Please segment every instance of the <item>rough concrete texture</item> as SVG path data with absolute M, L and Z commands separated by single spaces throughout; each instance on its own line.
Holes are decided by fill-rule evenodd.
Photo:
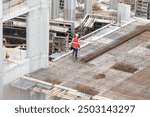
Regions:
M 143 69 L 148 67 L 149 65 L 150 67 L 150 59 L 145 57 L 146 56 L 139 56 L 135 54 L 131 54 L 137 50 L 133 50 L 138 47 L 142 44 L 149 43 L 150 41 L 150 32 L 145 32 L 140 35 L 132 39 L 117 47 L 106 53 L 87 63 L 84 63 L 80 62 L 80 56 L 84 56 L 89 53 L 93 51 L 101 46 L 105 46 L 106 44 L 101 43 L 101 41 L 97 40 L 97 41 L 90 44 L 80 50 L 79 59 L 77 60 L 71 55 L 69 55 L 57 61 L 53 62 L 51 62 L 49 68 L 47 69 L 41 69 L 35 72 L 30 75 L 31 77 L 39 79 L 48 78 L 52 80 L 57 80 L 63 83 L 62 84 L 62 85 L 67 87 L 74 88 L 78 86 L 78 85 L 83 86 L 87 86 L 93 88 L 100 93 L 99 94 L 99 95 L 115 99 L 146 99 L 150 99 L 150 95 L 149 84 L 150 80 L 149 78 L 150 74 L 146 73 L 141 76 L 145 78 L 147 82 L 143 79 L 140 84 L 136 82 L 138 82 L 138 77 L 133 77 L 138 75 Z M 133 30 L 135 26 L 141 24 L 140 20 L 139 22 L 135 22 L 130 25 L 127 26 L 105 37 L 105 38 L 114 39 L 124 35 Z M 139 70 L 134 73 L 123 72 L 123 71 L 113 69 L 112 67 L 115 63 L 119 63 L 117 62 L 125 62 L 134 66 Z M 100 74 L 105 74 L 105 78 L 101 79 L 93 79 L 93 75 L 94 76 Z M 128 89 L 129 91 L 131 86 L 134 90 L 130 91 L 135 93 L 131 94 L 133 93 L 128 93 Z M 121 91 L 119 92 L 120 98 L 117 94 L 117 90 Z M 116 94 L 110 92 L 115 90 Z M 127 98 L 125 98 L 124 94 L 125 96 L 126 94 Z M 126 82 L 128 81 L 132 81 L 132 82 Z M 126 85 L 127 83 L 128 83 L 127 88 Z M 147 52 L 144 49 L 145 53 Z M 138 89 L 139 89 L 141 90 L 139 92 Z M 140 89 L 140 85 L 142 88 Z M 132 96 L 129 95 L 132 94 Z
M 118 85 L 118 86 L 113 88 L 108 92 L 107 92 L 102 95 L 109 98 L 118 99 L 150 99 L 150 86 L 149 88 L 150 80 L 150 67 L 145 68 L 144 70 L 140 71 L 136 74 L 135 74 L 127 79 L 123 82 Z

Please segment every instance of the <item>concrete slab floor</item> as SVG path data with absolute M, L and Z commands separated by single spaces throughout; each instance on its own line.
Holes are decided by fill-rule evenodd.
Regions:
M 90 63 L 81 63 L 80 60 L 80 56 L 78 60 L 76 60 L 71 54 L 61 59 L 50 64 L 49 68 L 44 70 L 39 70 L 33 73 L 31 73 L 31 77 L 39 79 L 47 78 L 51 79 L 55 79 L 61 81 L 63 85 L 67 87 L 74 88 L 78 85 L 87 86 L 95 88 L 99 93 L 99 95 L 104 96 L 115 99 L 150 99 L 150 95 L 146 95 L 146 94 L 141 92 L 143 91 L 150 93 L 147 89 L 149 89 L 150 88 L 149 84 L 143 81 L 144 85 L 142 86 L 144 86 L 141 90 L 141 91 L 136 90 L 135 95 L 130 95 L 127 90 L 126 93 L 122 92 L 121 91 L 120 97 L 118 97 L 113 93 L 112 92 L 113 89 L 117 90 L 121 85 L 122 84 L 128 80 L 132 80 L 132 76 L 136 75 L 144 69 L 150 66 L 150 62 L 148 62 L 149 59 L 144 57 L 133 54 L 130 51 L 138 47 L 142 44 L 147 43 L 149 43 L 150 39 L 150 32 L 144 32 L 144 33 L 130 40 L 119 46 L 89 62 Z M 119 70 L 116 70 L 112 68 L 113 65 L 119 62 L 126 62 L 130 64 L 138 69 L 139 70 L 134 73 L 130 73 Z M 113 33 L 108 36 L 104 37 L 106 38 L 113 39 L 113 37 L 117 38 L 118 35 L 118 37 L 125 34 L 126 33 L 120 33 L 116 36 L 116 33 L 120 32 L 126 32 L 127 34 L 127 30 L 130 32 L 134 26 L 138 25 L 138 22 L 135 23 L 133 23 L 133 26 L 130 25 Z M 92 44 L 87 46 L 83 48 L 81 48 L 80 55 L 85 55 L 89 53 L 100 46 L 95 46 L 95 42 L 94 42 L 92 47 Z M 103 73 L 107 76 L 103 79 L 93 79 L 93 76 L 100 73 Z M 134 88 L 140 89 L 139 88 L 135 82 L 136 82 L 136 77 L 132 84 L 128 83 L 130 84 L 127 87 L 131 87 L 135 86 Z M 150 81 L 149 76 L 150 76 L 150 74 L 143 74 L 143 77 L 149 77 L 146 79 L 148 82 Z M 126 97 L 122 95 L 121 94 L 127 95 L 126 96 Z M 124 90 L 126 86 L 127 85 L 124 85 Z M 148 35 L 146 36 L 144 38 L 144 35 Z M 99 44 L 99 40 L 98 43 L 96 44 Z M 147 64 L 144 63 L 147 62 Z

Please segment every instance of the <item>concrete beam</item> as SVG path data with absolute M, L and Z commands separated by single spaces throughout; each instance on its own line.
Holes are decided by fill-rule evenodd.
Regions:
M 3 22 L 7 21 L 14 18 L 19 16 L 23 14 L 25 14 L 29 12 L 29 10 L 27 6 L 27 1 L 25 0 L 24 2 L 21 0 L 16 0 L 18 1 L 14 0 L 11 0 L 11 1 L 4 4 L 3 5 L 4 10 L 3 11 Z
M 31 72 L 34 69 L 43 68 L 48 67 L 48 63 L 49 47 L 49 4 L 48 0 L 28 0 L 28 5 L 31 11 L 28 13 L 27 18 L 27 56 L 31 61 L 34 58 L 39 58 L 39 62 L 38 64 L 33 62 L 31 66 L 30 67 Z M 34 9 L 35 8 L 37 9 Z
M 76 5 L 76 0 L 64 0 L 64 18 L 65 20 L 74 21 L 75 19 L 75 17 L 76 13 L 75 15 Z
M 117 10 L 118 9 L 118 5 L 120 1 L 121 0 L 110 0 L 110 9 Z
M 3 37 L 3 33 L 2 28 L 3 30 L 2 25 L 2 13 L 3 15 L 2 10 L 3 12 L 2 6 L 3 2 L 4 1 L 0 0 L 0 99 L 2 99 L 2 93 L 3 89 L 2 91 L 3 86 L 2 88 L 3 82 L 3 78 L 2 73 L 3 69 L 2 64 L 2 43 Z
M 92 2 L 93 4 L 92 0 L 85 0 L 84 3 L 84 14 L 86 15 L 87 14 L 91 14 L 92 12 Z

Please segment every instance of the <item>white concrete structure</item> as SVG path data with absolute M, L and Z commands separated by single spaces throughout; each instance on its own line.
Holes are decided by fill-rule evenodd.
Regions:
M 131 16 L 131 5 L 128 5 L 123 3 L 119 3 L 118 6 L 118 12 L 121 16 L 121 21 L 124 20 L 129 20 Z
M 51 10 L 50 8 L 51 12 L 51 18 L 53 19 L 58 18 L 59 14 L 59 8 L 60 0 L 50 0 L 51 2 L 51 7 L 50 5 Z
M 76 4 L 76 0 L 64 0 L 64 18 L 65 20 L 74 21 L 75 19 L 75 14 Z
M 3 89 L 2 91 L 3 86 L 2 88 L 3 80 L 2 73 L 3 69 L 2 62 L 2 56 L 1 58 L 2 54 L 2 13 L 3 15 L 2 10 L 2 2 L 4 1 L 1 0 L 0 3 L 0 99 L 2 99 L 2 93 Z
M 92 12 L 92 5 L 93 1 L 91 0 L 85 0 L 84 3 L 84 14 L 86 15 L 87 14 L 91 14 Z
M 19 16 L 23 14 L 25 14 L 29 12 L 29 8 L 27 6 L 28 2 L 27 4 L 28 0 L 23 0 L 25 1 L 21 0 L 22 1 L 18 0 L 12 0 L 8 2 L 7 1 L 4 5 L 3 3 L 3 22 L 6 21 L 7 21 L 15 17 Z
M 30 66 L 30 70 L 32 71 L 36 69 L 37 67 L 40 68 L 48 67 L 48 62 L 49 44 L 49 15 L 48 0 L 32 0 L 28 0 L 28 3 L 30 10 L 29 14 L 28 12 L 27 21 L 27 56 L 30 60 L 37 59 L 37 61 L 31 63 L 33 64 Z M 40 7 L 36 9 L 32 9 L 37 6 L 41 6 Z
M 121 0 L 110 0 L 109 5 L 110 3 L 110 9 L 117 10 L 118 9 L 118 5 L 120 1 Z
M 49 0 L 27 0 L 27 5 L 28 13 L 26 10 L 27 14 L 27 56 L 25 60 L 20 61 L 19 60 L 17 64 L 9 63 L 10 65 L 2 60 L 2 57 L 0 57 L 0 99 L 10 99 L 5 96 L 5 95 L 12 91 L 8 84 L 24 75 L 34 71 L 40 68 L 44 68 L 48 67 L 48 63 L 49 43 Z M 13 15 L 6 14 L 2 18 L 2 0 L 0 2 L 0 55 L 6 56 L 1 53 L 3 53 L 2 46 L 2 21 L 6 21 L 3 19 L 7 19 L 12 18 L 19 16 L 21 13 L 25 13 L 22 11 L 17 13 L 15 8 L 11 14 Z M 7 87 L 8 88 L 3 88 L 3 87 Z M 24 8 L 23 6 L 22 10 Z
M 52 0 L 49 0 L 49 20 L 52 19 Z

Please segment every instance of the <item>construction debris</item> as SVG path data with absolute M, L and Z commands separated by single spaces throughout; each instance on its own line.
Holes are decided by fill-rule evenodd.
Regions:
M 74 88 L 80 92 L 91 95 L 93 96 L 98 94 L 99 93 L 95 88 L 87 86 L 78 85 Z
M 92 11 L 95 11 L 93 12 L 98 11 L 100 10 L 100 5 L 96 3 L 95 2 L 92 6 Z
M 103 79 L 107 76 L 104 74 L 97 74 L 99 75 L 95 75 L 94 74 L 93 79 L 99 80 L 97 79 Z

